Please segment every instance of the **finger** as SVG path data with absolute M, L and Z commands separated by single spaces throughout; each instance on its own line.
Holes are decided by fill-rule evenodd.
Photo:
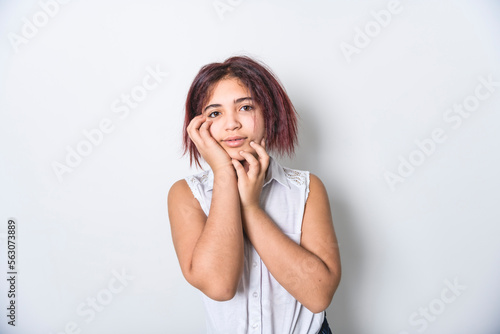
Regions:
M 251 153 L 243 150 L 239 152 L 242 157 L 251 165 L 258 166 L 260 166 L 259 162 L 255 156 Z
M 195 117 L 190 123 L 187 130 L 188 132 L 189 137 L 196 143 L 200 143 L 202 140 L 199 133 L 199 129 L 202 124 L 204 121 L 203 115 L 198 115 L 200 116 Z
M 248 176 L 254 178 L 258 176 L 261 168 L 260 169 L 260 164 L 253 154 L 250 153 L 245 151 L 240 151 L 240 155 L 247 161 L 249 165 Z
M 235 159 L 231 159 L 231 161 L 236 171 L 238 178 L 238 179 L 247 177 L 246 176 L 246 174 L 244 168 L 241 163 L 237 160 Z
M 267 152 L 264 147 L 252 141 L 250 144 L 256 151 L 257 155 L 258 153 L 260 163 L 261 165 L 261 170 L 266 171 L 269 164 L 269 156 Z
M 268 155 L 266 150 L 264 146 L 261 144 L 256 143 L 255 141 L 251 141 L 250 143 L 251 147 L 253 147 L 259 156 L 260 157 L 262 157 Z M 262 141 L 261 142 L 262 144 Z
M 188 134 L 191 139 L 195 144 L 198 147 L 199 144 L 203 143 L 203 139 L 202 139 L 198 130 L 196 129 L 190 129 L 192 130 L 188 131 Z
M 200 130 L 200 134 L 204 141 L 215 141 L 215 140 L 212 136 L 209 130 L 213 122 L 212 120 L 207 120 L 201 125 Z
M 187 128 L 189 130 L 196 129 L 194 128 L 199 128 L 199 127 L 204 120 L 205 115 L 201 114 L 199 115 L 194 117 L 190 122 Z

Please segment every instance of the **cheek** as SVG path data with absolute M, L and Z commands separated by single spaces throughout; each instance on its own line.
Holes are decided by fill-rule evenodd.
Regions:
M 217 138 L 219 133 L 220 133 L 220 126 L 215 120 L 210 127 L 209 131 L 212 137 Z
M 265 123 L 263 117 L 260 115 L 256 115 L 254 125 L 254 131 L 256 135 L 256 137 L 260 137 L 260 138 L 264 137 L 266 132 L 265 129 Z
M 256 137 L 260 137 L 265 131 L 264 125 L 264 121 L 262 117 L 259 113 L 252 113 L 251 115 L 250 113 L 246 119 L 246 122 L 247 128 L 252 129 L 255 136 Z

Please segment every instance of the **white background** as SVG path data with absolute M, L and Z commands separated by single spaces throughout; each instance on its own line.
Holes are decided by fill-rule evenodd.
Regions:
M 312 171 L 322 179 L 328 189 L 342 257 L 343 277 L 327 315 L 334 333 L 365 334 L 437 333 L 442 334 L 498 333 L 500 300 L 499 188 L 500 26 L 500 3 L 493 1 L 401 1 L 383 28 L 373 17 L 390 6 L 388 1 L 222 1 L 227 11 L 218 13 L 212 0 L 180 1 L 74 1 L 44 10 L 37 1 L 0 1 L 0 212 L 1 260 L 0 333 L 73 333 L 204 333 L 204 315 L 199 293 L 183 279 L 172 244 L 166 205 L 167 192 L 174 181 L 197 172 L 181 154 L 183 107 L 188 87 L 201 66 L 234 55 L 247 54 L 267 63 L 281 79 L 300 115 L 300 146 L 294 159 L 281 159 L 285 166 Z M 7 220 L 13 216 L 18 224 L 16 327 L 7 325 Z M 123 94 L 138 93 L 149 69 L 168 73 L 129 114 L 113 112 Z M 472 102 L 481 77 L 497 83 L 467 118 L 448 113 L 452 106 Z M 58 180 L 53 164 L 66 164 L 68 152 L 79 147 L 86 155 Z M 385 176 L 388 171 L 396 175 L 402 158 L 419 164 L 391 187 Z M 83 131 L 95 130 L 105 118 L 113 129 L 90 147 Z M 428 146 L 428 155 L 421 154 L 415 141 L 429 140 L 437 127 L 441 130 L 443 142 Z M 350 56 L 341 51 L 347 44 L 360 47 Z M 363 42 L 359 32 L 367 29 L 371 37 Z M 117 272 L 126 274 L 125 284 L 116 280 Z M 446 281 L 461 286 L 454 292 L 447 287 Z M 98 313 L 88 303 L 96 297 Z M 36 22 L 35 30 L 26 27 Z

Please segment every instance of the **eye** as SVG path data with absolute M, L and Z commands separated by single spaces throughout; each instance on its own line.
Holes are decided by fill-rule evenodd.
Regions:
M 209 113 L 208 117 L 210 118 L 214 118 L 220 114 L 220 112 L 216 111 L 212 111 L 214 112 Z
M 242 106 L 240 110 L 247 111 L 251 111 L 253 108 L 253 106 L 249 105 L 246 105 Z

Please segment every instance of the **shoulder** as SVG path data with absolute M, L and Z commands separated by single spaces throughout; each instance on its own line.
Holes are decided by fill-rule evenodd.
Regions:
M 190 189 L 198 185 L 202 184 L 206 184 L 209 178 L 209 171 L 202 171 L 202 172 L 192 175 L 186 177 L 175 182 L 171 187 L 169 193 L 169 197 L 186 193 L 191 193 Z
M 309 174 L 309 198 L 312 202 L 313 201 L 319 200 L 324 201 L 324 200 L 328 201 L 328 196 L 326 188 L 324 184 L 319 177 L 314 174 L 310 173 Z
M 169 191 L 168 198 L 169 203 L 176 202 L 176 198 L 180 196 L 182 200 L 189 198 L 194 199 L 201 200 L 203 196 L 201 194 L 211 189 L 211 185 L 213 182 L 213 175 L 211 170 L 205 170 L 198 173 L 191 175 L 179 180 L 172 185 Z
M 179 211 L 185 211 L 186 208 L 190 208 L 198 210 L 202 210 L 200 204 L 188 183 L 187 179 L 180 179 L 173 184 L 168 192 L 167 203 L 169 215 L 173 214 Z
M 171 203 L 181 198 L 186 198 L 188 195 L 191 196 L 191 191 L 186 180 L 187 179 L 181 179 L 177 181 L 176 181 L 171 187 L 168 194 L 168 202 Z
M 205 170 L 204 172 L 198 173 L 181 179 L 175 182 L 171 187 L 169 191 L 168 197 L 170 202 L 170 199 L 175 197 L 184 195 L 191 194 L 190 188 L 195 185 L 203 182 L 203 180 L 207 178 L 204 174 L 209 174 Z
M 311 188 L 320 189 L 325 189 L 325 187 L 323 183 L 320 178 L 316 175 L 312 173 L 309 173 L 310 186 Z

